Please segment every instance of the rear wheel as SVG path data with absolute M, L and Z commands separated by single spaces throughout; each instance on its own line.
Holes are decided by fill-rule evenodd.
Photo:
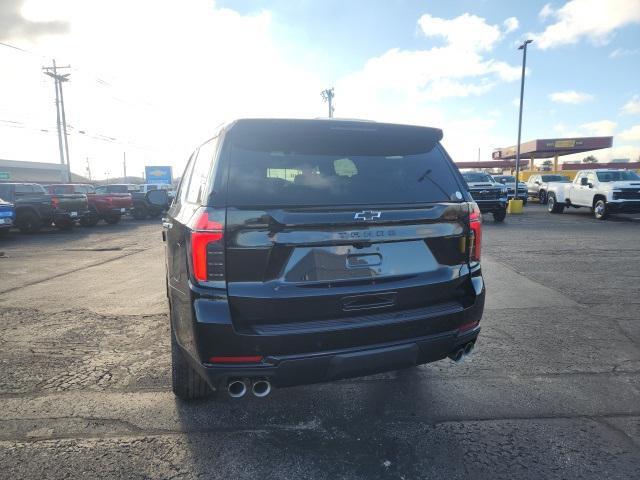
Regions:
M 502 222 L 505 220 L 506 216 L 506 209 L 502 209 L 504 210 L 501 210 L 493 212 L 493 218 L 495 222 Z
M 121 219 L 121 215 L 111 215 L 105 217 L 105 222 L 111 225 L 113 225 L 119 223 Z
M 147 218 L 148 214 L 148 212 L 147 208 L 143 205 L 138 205 L 134 207 L 133 213 L 133 217 L 138 220 L 142 220 Z
M 94 227 L 98 223 L 100 218 L 99 217 L 96 212 L 92 211 L 89 212 L 89 213 L 83 216 L 80 220 L 80 224 L 84 227 Z
M 549 193 L 548 198 L 547 204 L 547 208 L 550 213 L 557 214 L 562 213 L 564 210 L 564 205 L 561 205 L 563 204 L 557 202 L 556 198 L 554 193 Z
M 172 372 L 172 389 L 175 395 L 184 400 L 192 400 L 209 396 L 212 392 L 205 380 L 190 366 L 178 344 L 174 334 L 173 329 L 171 329 L 171 350 Z
M 608 211 L 605 199 L 598 199 L 595 203 L 593 209 L 594 217 L 599 220 L 605 220 L 608 216 Z
M 540 191 L 538 195 L 539 199 L 539 203 L 542 204 L 546 204 L 547 200 L 546 198 L 546 194 L 544 191 Z
M 16 223 L 21 233 L 25 233 L 29 234 L 36 233 L 42 228 L 42 222 L 36 213 L 31 211 L 27 211 L 19 214 Z

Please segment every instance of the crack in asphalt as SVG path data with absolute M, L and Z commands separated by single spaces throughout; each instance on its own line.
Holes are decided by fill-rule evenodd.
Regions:
M 127 420 L 98 417 L 65 416 L 45 418 L 28 418 L 22 417 L 18 419 L 0 420 L 0 424 L 5 423 L 35 421 L 41 422 L 39 428 L 47 428 L 47 423 L 66 420 L 92 422 L 114 427 L 121 426 L 125 428 L 127 432 L 104 432 L 100 433 L 84 432 L 70 432 L 38 437 L 25 434 L 12 436 L 0 434 L 0 443 L 16 441 L 27 443 L 35 443 L 43 441 L 121 438 L 142 436 L 146 437 L 157 436 L 175 436 L 195 434 L 215 434 L 219 433 L 258 434 L 277 432 L 323 431 L 322 423 L 316 420 L 302 424 L 285 425 L 281 424 L 273 424 L 257 425 L 251 428 L 239 428 L 233 425 L 229 426 L 208 427 L 184 429 L 142 428 Z M 421 420 L 414 417 L 395 417 L 393 423 L 407 423 L 434 426 L 456 424 L 485 423 L 517 421 L 533 422 L 538 421 L 569 420 L 591 420 L 621 436 L 629 446 L 640 451 L 640 444 L 614 424 L 608 421 L 614 419 L 632 419 L 640 417 L 640 410 L 636 412 L 587 415 L 582 414 L 568 415 L 533 415 L 446 417 Z
M 139 253 L 149 250 L 151 248 L 146 248 L 144 249 L 133 249 L 119 256 L 94 263 L 56 274 L 52 275 L 48 277 L 30 282 L 4 290 L 0 290 L 0 294 L 4 294 L 12 292 L 35 285 L 54 279 L 75 273 L 84 270 L 103 265 Z

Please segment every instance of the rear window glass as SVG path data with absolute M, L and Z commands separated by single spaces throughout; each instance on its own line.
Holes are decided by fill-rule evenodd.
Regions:
M 254 140 L 248 145 L 238 145 L 234 141 L 228 151 L 230 167 L 228 190 L 228 204 L 236 206 L 292 206 L 361 205 L 405 203 L 459 202 L 462 198 L 454 170 L 437 142 L 432 143 L 427 152 L 406 151 L 401 142 L 394 148 L 393 143 L 386 139 L 382 154 L 374 155 L 375 138 L 366 144 L 366 154 L 359 154 L 357 145 L 346 145 L 343 131 L 339 143 L 346 148 L 341 149 L 325 135 L 314 150 L 315 139 L 307 133 L 305 146 L 297 151 L 293 150 L 289 139 L 283 138 L 281 146 L 271 135 L 264 149 L 260 149 Z M 363 142 L 362 131 L 353 142 Z

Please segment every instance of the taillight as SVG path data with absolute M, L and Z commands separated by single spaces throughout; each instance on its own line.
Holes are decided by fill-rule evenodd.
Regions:
M 200 208 L 194 215 L 190 223 L 191 235 L 190 246 L 193 275 L 197 281 L 225 281 L 225 261 L 223 236 L 224 230 L 224 211 L 204 208 Z
M 471 203 L 472 209 L 469 217 L 470 227 L 470 251 L 469 249 L 470 260 L 475 261 L 480 261 L 481 251 L 482 230 L 481 215 L 479 208 L 476 203 Z
M 56 209 L 59 207 L 60 202 L 59 198 L 55 197 L 52 197 L 51 199 L 51 203 L 53 208 Z

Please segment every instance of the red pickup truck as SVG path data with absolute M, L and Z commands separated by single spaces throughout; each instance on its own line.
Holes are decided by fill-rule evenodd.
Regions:
M 56 184 L 44 186 L 48 192 L 54 194 L 83 193 L 87 195 L 89 209 L 89 213 L 81 218 L 80 223 L 84 226 L 95 226 L 102 219 L 109 224 L 114 224 L 118 223 L 123 215 L 129 213 L 133 207 L 133 200 L 131 194 L 121 193 L 97 194 L 93 185 L 87 184 Z

